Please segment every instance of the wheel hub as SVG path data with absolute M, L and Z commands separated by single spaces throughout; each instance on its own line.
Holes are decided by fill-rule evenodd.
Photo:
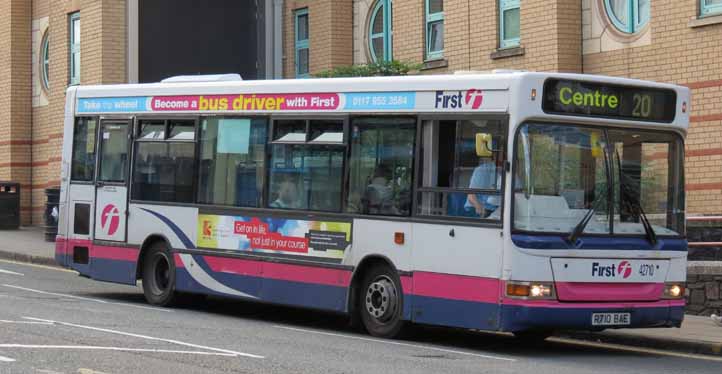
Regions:
M 366 291 L 365 304 L 366 309 L 371 316 L 376 319 L 382 321 L 387 321 L 395 315 L 398 297 L 396 289 L 393 282 L 389 279 L 384 277 L 381 277 L 370 284 Z

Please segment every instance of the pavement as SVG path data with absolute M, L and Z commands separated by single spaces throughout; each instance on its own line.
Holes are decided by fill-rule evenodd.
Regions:
M 0 230 L 0 258 L 23 262 L 32 263 L 55 266 L 55 242 L 46 242 L 44 239 L 44 228 L 39 226 L 30 226 L 28 227 L 22 227 L 17 230 Z
M 716 326 L 708 316 L 686 315 L 681 328 L 633 329 L 612 329 L 601 332 L 561 332 L 550 340 L 561 342 L 569 340 L 574 340 L 650 349 L 716 356 L 722 357 L 722 327 Z M 54 243 L 44 241 L 42 228 L 32 227 L 24 227 L 19 230 L 5 231 L 0 231 L 0 258 L 16 261 L 54 266 Z

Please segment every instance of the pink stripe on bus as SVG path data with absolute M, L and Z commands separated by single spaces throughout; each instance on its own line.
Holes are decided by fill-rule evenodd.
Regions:
M 62 237 L 56 237 L 55 250 L 56 255 L 65 255 L 69 252 L 69 248 L 68 243 L 66 239 Z
M 175 253 L 174 256 L 174 260 L 176 268 L 185 268 L 184 264 L 181 259 L 180 255 L 177 253 Z
M 225 258 L 210 256 L 202 256 L 213 272 L 229 273 L 233 274 L 251 276 L 261 276 L 261 267 L 262 263 L 258 261 Z
M 307 283 L 340 286 L 349 286 L 351 277 L 351 271 L 310 266 L 283 264 L 268 262 L 246 260 L 204 256 L 204 259 L 212 271 L 230 273 L 241 275 L 258 276 L 266 278 Z
M 139 249 L 135 248 L 124 247 L 102 246 L 98 246 L 96 245 L 91 247 L 90 252 L 90 257 L 103 259 L 129 261 L 136 262 L 138 258 L 139 253 Z
M 594 283 L 572 282 L 556 282 L 555 285 L 559 301 L 656 301 L 660 299 L 664 290 L 664 283 Z
M 400 280 L 402 288 L 402 292 L 405 294 L 409 294 L 407 295 L 413 294 L 413 277 L 409 276 L 400 276 Z
M 498 303 L 499 279 L 436 273 L 424 272 L 414 272 L 413 279 L 413 294 L 419 296 L 423 296 L 466 301 L 492 303 Z

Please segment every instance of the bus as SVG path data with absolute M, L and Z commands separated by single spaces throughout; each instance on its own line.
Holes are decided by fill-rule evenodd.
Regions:
M 590 75 L 510 71 L 423 76 L 244 81 L 235 75 L 176 77 L 158 83 L 71 87 L 67 91 L 56 262 L 94 280 L 141 286 L 148 304 L 167 307 L 188 295 L 212 295 L 347 314 L 371 335 L 392 338 L 412 323 L 512 333 L 526 338 L 543 338 L 560 329 L 598 331 L 610 328 L 679 327 L 684 318 L 687 244 L 684 233 L 684 141 L 689 119 L 690 93 L 686 87 L 628 79 Z

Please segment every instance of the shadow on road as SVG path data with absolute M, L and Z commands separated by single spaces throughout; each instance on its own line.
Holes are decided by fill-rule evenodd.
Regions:
M 580 358 L 591 356 L 598 358 L 607 355 L 616 359 L 622 359 L 626 357 L 647 357 L 655 355 L 639 352 L 635 352 L 599 346 L 592 346 L 554 341 L 547 341 L 540 343 L 523 343 L 509 334 L 417 325 L 413 325 L 403 342 L 415 344 L 427 344 L 454 350 L 465 350 L 484 354 L 493 353 L 504 355 L 550 359 L 561 357 L 570 358 Z M 273 324 L 285 325 L 290 327 L 315 330 L 323 332 L 354 335 L 366 338 L 370 336 L 350 326 L 348 316 L 320 311 L 213 297 L 200 297 L 186 298 L 176 309 L 194 313 L 201 313 L 234 318 L 240 318 Z M 113 301 L 148 306 L 141 292 L 135 293 L 90 293 L 86 295 Z

